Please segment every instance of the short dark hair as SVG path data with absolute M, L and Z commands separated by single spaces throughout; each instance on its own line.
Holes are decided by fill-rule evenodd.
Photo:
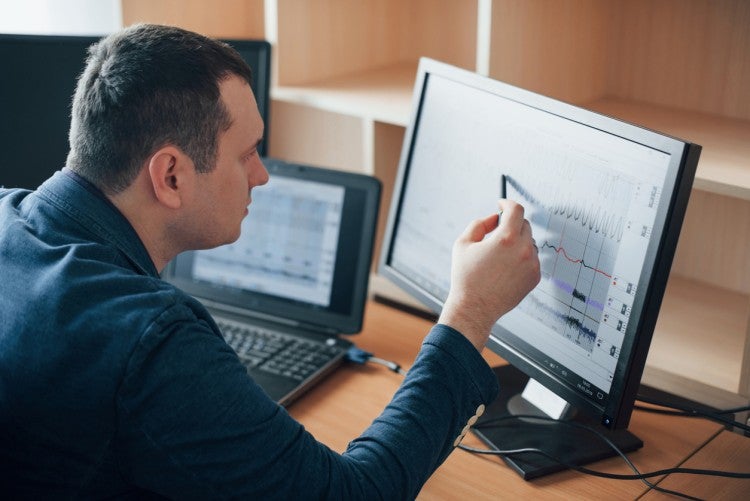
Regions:
M 219 84 L 233 74 L 251 82 L 251 69 L 238 53 L 227 44 L 180 28 L 148 24 L 137 24 L 106 37 L 90 47 L 85 69 L 79 79 L 73 101 L 67 166 L 87 179 L 105 192 L 114 193 L 122 191 L 132 183 L 148 157 L 166 144 L 173 144 L 190 156 L 199 172 L 208 172 L 214 168 L 219 134 L 230 126 L 231 117 L 221 100 Z

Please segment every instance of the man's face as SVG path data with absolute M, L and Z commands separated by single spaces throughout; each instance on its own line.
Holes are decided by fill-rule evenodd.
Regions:
M 258 147 L 263 137 L 264 127 L 250 86 L 241 78 L 233 76 L 220 83 L 221 98 L 232 119 L 231 127 L 219 135 L 218 151 L 215 168 L 210 172 L 198 175 L 200 190 L 196 216 L 200 221 L 199 226 L 202 232 L 200 247 L 213 247 L 233 242 L 239 238 L 242 219 L 248 214 L 248 206 L 251 201 L 250 189 L 265 184 L 269 178 L 268 173 L 261 161 L 258 152 Z

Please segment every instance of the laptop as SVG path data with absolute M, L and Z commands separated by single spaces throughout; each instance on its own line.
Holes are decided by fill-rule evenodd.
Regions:
M 271 176 L 268 184 L 253 189 L 253 200 L 238 241 L 215 249 L 185 252 L 176 257 L 164 271 L 164 278 L 202 302 L 212 314 L 227 341 L 237 353 L 251 376 L 275 401 L 287 406 L 341 363 L 352 344 L 345 336 L 361 331 L 367 292 L 382 185 L 376 178 L 363 174 L 290 163 L 266 157 L 263 161 Z

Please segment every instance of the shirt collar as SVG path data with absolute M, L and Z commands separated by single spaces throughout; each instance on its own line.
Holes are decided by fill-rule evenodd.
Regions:
M 68 168 L 64 168 L 42 184 L 37 191 L 40 196 L 44 197 L 92 232 L 101 238 L 115 246 L 122 252 L 139 272 L 145 275 L 155 276 L 159 275 L 143 243 L 134 228 L 127 219 L 97 187 L 81 176 Z

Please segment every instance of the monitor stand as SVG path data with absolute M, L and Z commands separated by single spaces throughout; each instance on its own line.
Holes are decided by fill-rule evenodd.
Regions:
M 500 395 L 487 408 L 481 419 L 477 422 L 473 430 L 476 435 L 495 450 L 506 450 L 526 448 L 538 448 L 553 456 L 575 465 L 580 466 L 617 455 L 611 447 L 594 434 L 589 431 L 561 422 L 519 419 L 506 419 L 498 422 L 496 427 L 491 426 L 492 421 L 507 416 L 518 415 L 518 411 L 509 409 L 515 406 L 529 379 L 526 375 L 511 365 L 504 365 L 493 368 L 500 384 Z M 567 469 L 568 468 L 538 453 L 525 453 L 511 456 L 502 456 L 505 462 L 527 481 L 532 479 Z M 621 451 L 628 452 L 641 448 L 644 444 L 639 438 L 626 430 L 609 430 L 596 421 L 581 414 L 570 412 L 562 419 L 594 428 L 616 444 Z

